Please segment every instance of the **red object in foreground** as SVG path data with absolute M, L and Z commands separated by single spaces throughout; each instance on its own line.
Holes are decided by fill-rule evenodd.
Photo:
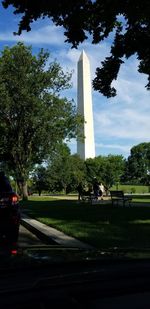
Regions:
M 17 250 L 13 249 L 12 251 L 11 249 L 11 255 L 17 255 Z
M 18 195 L 14 193 L 14 194 L 10 196 L 10 201 L 11 199 L 12 203 L 16 203 L 20 200 L 19 199 Z
M 18 238 L 20 221 L 20 213 L 19 198 L 17 194 L 13 192 L 0 192 L 0 239 L 3 243 L 3 240 L 5 240 L 5 243 L 9 243 L 10 245 L 17 242 Z
M 12 249 L 16 250 L 16 247 L 12 244 L 16 244 L 18 239 L 20 220 L 20 213 L 19 200 L 19 196 L 13 191 L 8 179 L 7 178 L 3 172 L 0 172 L 0 240 L 5 243 L 11 246 Z

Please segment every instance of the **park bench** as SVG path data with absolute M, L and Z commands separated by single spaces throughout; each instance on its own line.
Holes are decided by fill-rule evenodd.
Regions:
M 91 203 L 92 205 L 93 203 L 94 202 L 98 201 L 98 198 L 93 194 L 82 194 L 81 197 L 81 201 L 86 202 L 86 201 Z
M 122 206 L 131 206 L 131 204 L 132 198 L 127 196 L 125 196 L 123 191 L 119 191 L 115 190 L 117 191 L 110 191 L 111 199 L 112 202 L 112 206 L 117 205 L 118 207 L 121 202 Z

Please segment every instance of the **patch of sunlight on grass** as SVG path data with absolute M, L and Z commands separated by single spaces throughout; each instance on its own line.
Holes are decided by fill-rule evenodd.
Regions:
M 58 200 L 56 198 L 49 196 L 30 196 L 28 200 L 31 201 L 49 201 Z
M 150 224 L 150 219 L 146 220 L 142 220 L 138 219 L 140 220 L 135 220 L 127 222 L 130 224 Z

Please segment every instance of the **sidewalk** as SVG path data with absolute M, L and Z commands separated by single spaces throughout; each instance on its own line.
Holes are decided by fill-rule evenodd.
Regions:
M 21 224 L 28 229 L 34 234 L 38 237 L 49 243 L 54 244 L 60 245 L 68 247 L 71 247 L 83 249 L 93 249 L 95 248 L 91 246 L 63 233 L 59 231 L 54 228 L 48 226 L 36 220 L 31 218 L 25 214 L 22 214 L 21 217 Z

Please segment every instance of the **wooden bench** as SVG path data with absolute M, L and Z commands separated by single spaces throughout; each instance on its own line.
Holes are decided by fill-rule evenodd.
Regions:
M 112 204 L 112 206 L 116 205 L 118 206 L 120 202 L 121 202 L 123 206 L 127 206 L 125 205 L 131 206 L 131 204 L 132 198 L 127 196 L 125 196 L 123 191 L 110 191 L 111 198 Z
M 87 194 L 82 194 L 81 197 L 81 201 L 86 202 L 86 201 L 91 203 L 92 204 L 94 202 L 98 201 L 98 198 L 93 194 L 88 195 L 90 194 L 85 195 Z

